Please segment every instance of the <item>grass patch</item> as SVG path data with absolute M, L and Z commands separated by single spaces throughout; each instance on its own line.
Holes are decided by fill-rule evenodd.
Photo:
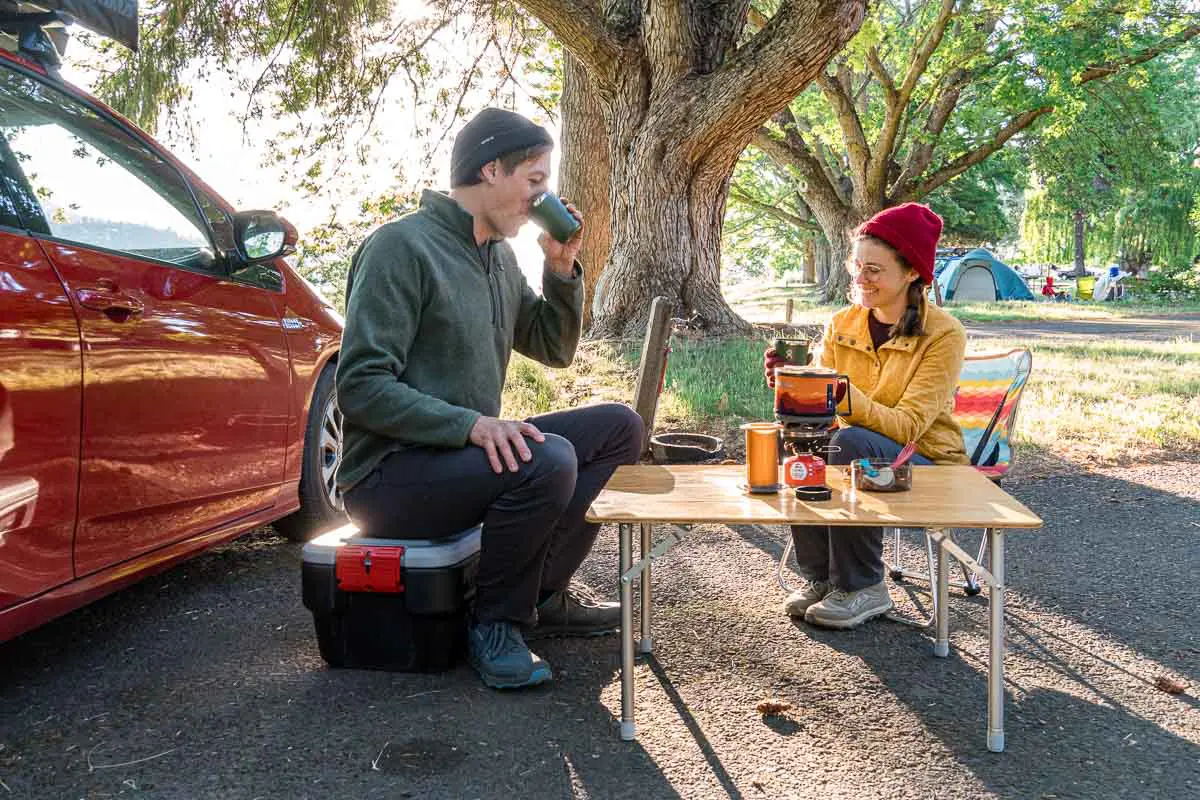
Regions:
M 1017 437 L 1035 448 L 1075 461 L 1088 459 L 1119 463 L 1173 455 L 1200 454 L 1200 342 L 1182 339 L 1171 342 L 1085 342 L 1038 339 L 1031 342 L 1014 338 L 971 341 L 971 352 L 998 351 L 1028 345 L 1034 354 L 1034 370 L 1021 407 Z M 736 447 L 736 426 L 745 421 L 772 418 L 772 397 L 761 375 L 761 338 L 695 339 L 676 336 L 672 346 L 665 385 L 656 419 L 655 431 L 690 430 L 721 436 Z M 632 403 L 639 354 L 637 346 L 585 342 L 572 368 L 552 371 L 524 358 L 514 358 L 504 399 L 505 416 L 513 418 L 605 400 Z
M 1146 303 L 1060 303 L 1029 301 L 1007 302 L 950 304 L 946 309 L 960 321 L 969 322 L 1046 321 L 1066 321 L 1113 320 L 1160 315 L 1171 315 L 1183 312 L 1200 312 L 1200 304 L 1185 304 L 1174 306 Z
M 502 397 L 502 418 L 519 419 L 555 410 L 559 403 L 560 395 L 547 369 L 540 364 L 519 354 L 514 354 L 509 366 L 506 383 Z
M 1200 343 L 1180 338 L 1174 342 L 1116 343 L 1107 342 L 1062 344 L 1044 340 L 1033 341 L 1034 369 L 1020 410 L 1019 438 L 1061 455 L 1089 456 L 1107 461 L 1126 462 L 1164 455 L 1200 452 Z M 1021 340 L 988 340 L 989 349 L 1024 346 Z

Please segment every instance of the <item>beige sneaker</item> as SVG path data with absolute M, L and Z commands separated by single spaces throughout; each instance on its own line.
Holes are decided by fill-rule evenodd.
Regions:
M 893 604 L 884 581 L 860 590 L 848 592 L 840 590 L 835 590 L 816 603 L 809 606 L 805 614 L 805 621 L 810 624 L 828 628 L 843 629 L 853 628 L 874 617 L 885 614 L 893 608 Z
M 789 616 L 803 618 L 810 607 L 823 599 L 833 591 L 832 585 L 826 582 L 806 582 L 801 588 L 791 593 L 785 601 L 785 611 Z

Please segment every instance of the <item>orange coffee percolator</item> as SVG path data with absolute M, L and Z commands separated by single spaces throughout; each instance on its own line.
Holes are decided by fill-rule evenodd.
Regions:
M 783 421 L 791 418 L 830 419 L 839 413 L 838 405 L 845 399 L 847 407 L 843 414 L 850 414 L 848 394 L 849 378 L 826 368 L 792 365 L 781 365 L 775 369 L 775 416 Z

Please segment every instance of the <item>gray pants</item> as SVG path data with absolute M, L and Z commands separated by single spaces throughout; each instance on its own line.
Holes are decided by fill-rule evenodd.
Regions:
M 528 421 L 546 435 L 543 443 L 525 439 L 533 458 L 516 472 L 494 473 L 483 449 L 472 445 L 459 449 L 416 447 L 393 453 L 345 495 L 346 509 L 357 526 L 375 536 L 391 538 L 436 538 L 453 534 L 483 522 L 480 560 L 476 583 L 475 618 L 482 623 L 503 620 L 532 625 L 539 593 L 564 589 L 593 546 L 600 525 L 584 521 L 585 513 L 619 464 L 636 464 L 645 439 L 642 419 L 628 406 L 609 403 L 532 417 Z
M 877 527 L 811 526 L 791 526 L 798 571 L 808 581 L 831 583 L 837 589 L 855 591 L 883 581 L 883 529 Z M 840 429 L 832 438 L 829 464 L 844 465 L 861 458 L 894 458 L 903 449 L 901 445 L 878 433 L 858 427 Z M 933 462 L 916 454 L 910 463 L 928 465 Z

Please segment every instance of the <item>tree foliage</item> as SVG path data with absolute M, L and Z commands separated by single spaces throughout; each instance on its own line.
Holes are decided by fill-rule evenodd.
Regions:
M 845 230 L 884 207 L 911 200 L 922 200 L 1060 112 L 1088 106 L 1090 87 L 1184 46 L 1200 33 L 1200 17 L 1191 3 L 1180 0 L 1080 0 L 1069 2 L 974 0 L 929 0 L 917 3 L 886 1 L 874 5 L 868 20 L 825 75 L 761 132 L 756 142 L 780 164 L 794 172 L 803 197 L 831 241 L 845 239 Z
M 152 132 L 187 105 L 195 84 L 219 76 L 233 88 L 228 108 L 247 128 L 265 119 L 291 121 L 291 127 L 268 143 L 272 158 L 299 164 L 297 188 L 313 194 L 337 178 L 343 165 L 381 162 L 396 170 L 396 160 L 377 148 L 377 125 L 385 107 L 398 103 L 411 110 L 406 131 L 387 133 L 422 148 L 419 170 L 426 171 L 461 121 L 484 104 L 512 105 L 506 92 L 526 94 L 540 102 L 541 94 L 522 84 L 516 66 L 544 50 L 544 30 L 508 3 L 485 0 L 435 0 L 419 4 L 395 0 L 243 0 L 215 3 L 202 0 L 151 0 L 142 6 L 140 50 L 134 53 L 105 40 L 96 44 L 94 88 L 102 99 Z
M 1031 150 L 1034 183 L 1022 223 L 1024 256 L 1035 261 L 1062 262 L 1072 255 L 1075 211 L 1082 212 L 1087 240 L 1087 258 L 1094 263 L 1118 263 L 1135 272 L 1156 264 L 1189 263 L 1195 247 L 1197 229 L 1189 219 L 1200 183 L 1200 55 L 1194 50 L 1154 60 L 1127 71 L 1090 92 L 1089 102 L 1065 111 L 1040 133 Z

